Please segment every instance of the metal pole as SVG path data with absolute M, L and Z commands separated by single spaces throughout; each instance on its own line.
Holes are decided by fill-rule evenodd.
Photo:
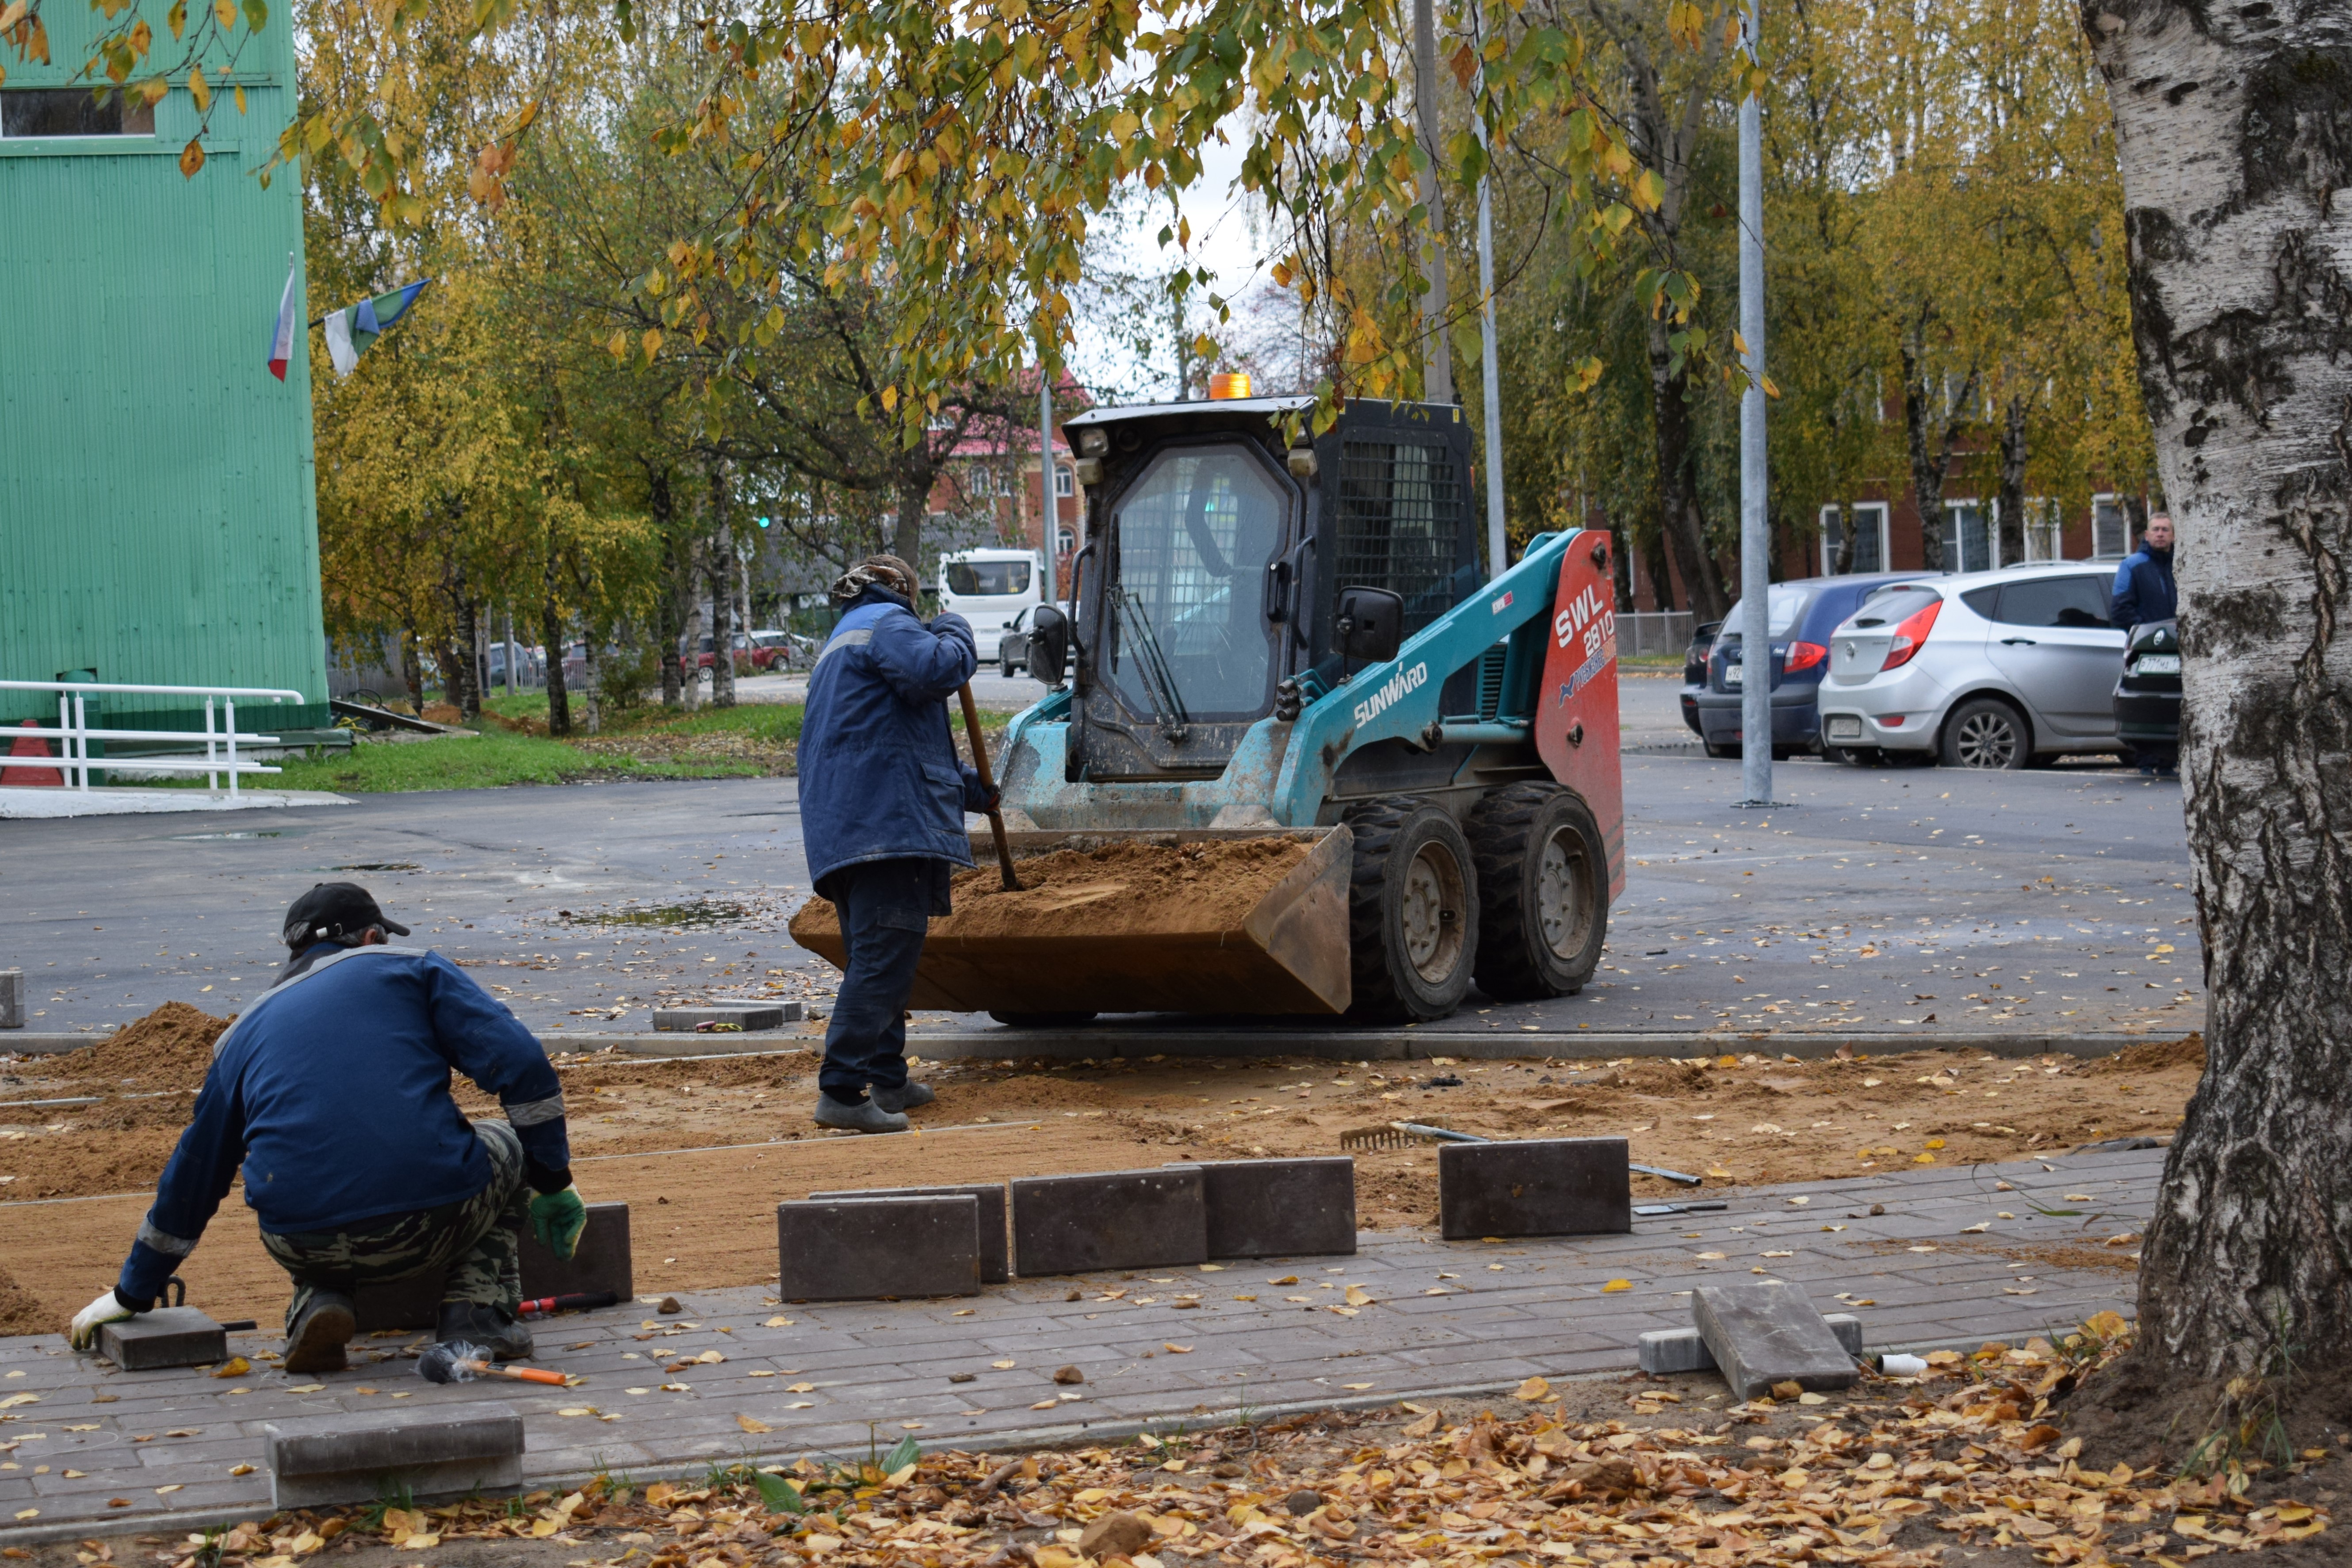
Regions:
M 1763 391 L 1765 324 L 1760 100 L 1752 91 L 1741 103 L 1738 121 L 1739 320 L 1748 384 L 1741 400 L 1740 452 L 1742 728 L 1744 805 L 1767 805 L 1772 801 L 1771 708 L 1773 668 L 1769 617 L 1770 532 L 1769 521 L 1765 395 Z M 1742 46 L 1753 64 L 1759 48 L 1761 0 L 1747 0 Z
M 226 771 L 228 776 L 228 791 L 233 800 L 240 796 L 240 784 L 236 751 L 236 710 L 234 698 L 224 696 L 224 711 L 226 732 Z
M 1455 403 L 1445 321 L 1450 313 L 1442 185 L 1437 176 L 1440 150 L 1438 114 L 1439 86 L 1432 0 L 1414 0 L 1413 26 L 1414 99 L 1418 134 L 1429 163 L 1418 180 L 1418 191 L 1428 216 L 1427 283 L 1423 300 L 1422 329 L 1427 335 L 1423 349 L 1424 401 L 1434 404 Z
M 1053 390 L 1041 338 L 1039 407 L 1040 417 L 1041 501 L 1040 545 L 1047 562 L 1051 585 L 1055 590 L 1047 597 L 1059 598 L 1057 534 L 1058 525 L 1053 441 Z
M 1478 183 L 1477 232 L 1482 334 L 1482 384 L 1486 455 L 1489 581 L 1500 576 L 1508 567 L 1504 492 L 1497 334 L 1495 299 L 1490 180 L 1483 171 Z M 1477 34 L 1482 58 L 1471 113 L 1474 129 L 1482 150 L 1490 151 L 1487 129 L 1477 102 L 1484 95 L 1483 58 L 1483 21 Z

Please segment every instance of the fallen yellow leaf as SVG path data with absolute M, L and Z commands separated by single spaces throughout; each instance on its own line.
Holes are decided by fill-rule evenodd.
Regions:
M 1515 1392 L 1514 1397 L 1524 1402 L 1538 1402 L 1550 1396 L 1551 1387 L 1542 1376 L 1531 1376 L 1523 1382 Z
M 740 1413 L 735 1416 L 739 1427 L 746 1433 L 760 1434 L 769 1433 L 773 1430 L 771 1426 L 748 1415 Z
M 250 1363 L 245 1357 L 237 1356 L 231 1359 L 215 1369 L 211 1374 L 215 1379 L 226 1379 L 245 1375 L 252 1370 Z
M 1374 1299 L 1360 1287 L 1351 1285 L 1345 1289 L 1344 1300 L 1349 1306 L 1361 1307 L 1372 1304 Z
M 1625 1279 L 1614 1279 L 1605 1283 L 1601 1288 L 1603 1293 L 1615 1293 L 1632 1289 L 1632 1282 Z

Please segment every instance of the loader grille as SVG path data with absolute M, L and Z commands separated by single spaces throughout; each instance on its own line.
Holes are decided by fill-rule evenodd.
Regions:
M 1506 665 L 1508 650 L 1507 645 L 1498 644 L 1482 655 L 1477 665 L 1478 717 L 1483 721 L 1494 721 L 1501 711 Z
M 1404 600 L 1406 634 L 1423 629 L 1450 607 L 1455 544 L 1465 502 L 1462 483 L 1446 446 L 1347 440 L 1342 447 L 1338 503 L 1339 545 L 1336 583 L 1341 587 L 1364 586 L 1394 591 Z

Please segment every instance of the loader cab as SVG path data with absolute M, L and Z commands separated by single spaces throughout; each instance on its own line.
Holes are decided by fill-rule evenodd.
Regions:
M 1399 595 L 1408 637 L 1469 595 L 1480 582 L 1467 426 L 1455 406 L 1352 402 L 1322 437 L 1285 440 L 1285 420 L 1312 416 L 1311 397 L 1225 399 L 1091 411 L 1067 422 L 1086 500 L 1086 531 L 1073 570 L 1077 655 L 1067 762 L 1069 781 L 1201 780 L 1220 776 L 1249 728 L 1275 713 L 1286 682 L 1335 688 L 1346 664 L 1334 632 L 1340 590 L 1370 586 Z

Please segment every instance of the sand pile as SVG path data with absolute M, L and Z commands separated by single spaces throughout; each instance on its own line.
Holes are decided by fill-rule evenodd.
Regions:
M 44 1333 L 56 1331 L 59 1326 L 57 1317 L 36 1298 L 18 1285 L 5 1269 L 0 1269 L 0 1337 Z
M 183 1002 L 167 1003 L 98 1044 L 66 1055 L 56 1063 L 62 1076 L 119 1083 L 129 1080 L 143 1090 L 199 1089 L 210 1064 L 213 1046 L 233 1019 L 211 1016 Z
M 1287 837 L 1171 845 L 1120 840 L 1092 850 L 1062 850 L 1015 861 L 1022 889 L 1006 890 L 992 858 L 952 879 L 953 915 L 933 926 L 934 933 L 969 938 L 1005 935 L 1139 935 L 1237 926 L 1267 893 L 1309 856 L 1313 844 Z M 793 933 L 836 929 L 837 912 L 826 900 L 813 898 L 791 921 Z

